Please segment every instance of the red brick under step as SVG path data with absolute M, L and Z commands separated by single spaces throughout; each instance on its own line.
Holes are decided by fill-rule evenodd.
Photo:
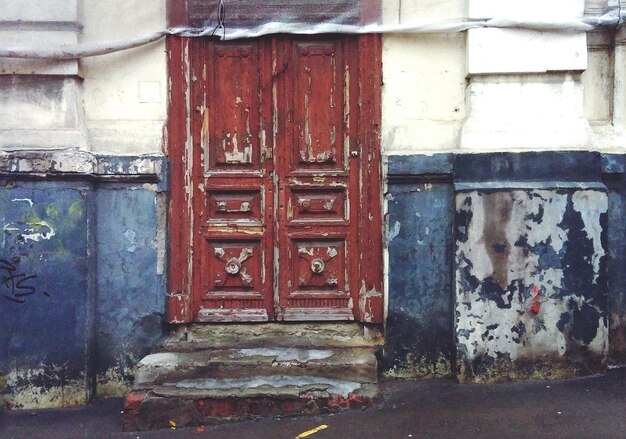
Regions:
M 302 395 L 297 398 L 263 397 L 245 398 L 230 397 L 226 398 L 206 398 L 196 399 L 161 397 L 150 392 L 134 391 L 127 396 L 124 408 L 123 421 L 123 431 L 153 430 L 165 428 L 202 425 L 210 425 L 225 422 L 276 416 L 312 415 L 334 413 L 349 409 L 360 409 L 373 405 L 374 399 L 354 392 L 346 396 L 340 395 L 332 395 L 325 397 Z

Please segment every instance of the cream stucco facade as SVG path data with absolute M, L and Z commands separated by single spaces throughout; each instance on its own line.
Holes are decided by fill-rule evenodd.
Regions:
M 439 33 L 385 33 L 383 53 L 384 83 L 382 102 L 382 144 L 386 153 L 408 153 L 417 151 L 587 149 L 622 150 L 626 102 L 623 91 L 626 75 L 623 37 L 608 26 L 589 31 L 502 28 L 474 28 L 463 32 Z M 88 151 L 121 154 L 161 153 L 168 89 L 164 39 L 141 47 L 77 60 L 31 60 L 2 58 L 0 64 L 3 81 L 1 126 L 3 147 L 78 147 Z M 11 25 L 0 31 L 0 44 L 5 47 L 59 44 L 103 44 L 132 38 L 166 28 L 165 1 L 112 2 L 40 0 L 37 7 L 24 0 L 9 0 L 0 18 Z M 586 15 L 601 15 L 611 6 L 609 2 L 576 0 L 556 2 L 495 2 L 476 0 L 417 1 L 384 0 L 382 22 L 386 25 L 436 22 L 451 23 L 486 17 L 517 20 L 557 22 Z M 31 75 L 45 75 L 35 85 Z M 43 86 L 50 93 L 39 93 Z

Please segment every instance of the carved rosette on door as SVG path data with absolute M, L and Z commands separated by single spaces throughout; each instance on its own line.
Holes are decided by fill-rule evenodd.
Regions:
M 359 156 L 359 36 L 321 37 L 311 39 L 279 37 L 229 42 L 199 41 L 191 56 L 191 107 L 195 109 L 191 123 L 193 146 L 190 183 L 192 251 L 191 277 L 193 319 L 206 322 L 290 320 L 352 320 L 359 317 L 358 301 L 363 282 L 359 265 L 359 211 L 364 195 L 363 178 L 365 174 Z M 378 197 L 378 185 L 375 181 L 375 192 Z M 369 233 L 381 234 L 381 229 Z

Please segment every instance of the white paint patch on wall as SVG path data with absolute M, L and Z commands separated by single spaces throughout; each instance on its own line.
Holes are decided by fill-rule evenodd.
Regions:
M 400 232 L 401 227 L 401 223 L 398 221 L 396 221 L 393 226 L 393 227 L 389 229 L 388 238 L 388 242 L 392 241 L 397 237 Z
M 126 239 L 127 243 L 126 251 L 133 253 L 136 249 L 135 240 L 136 236 L 136 232 L 132 230 L 128 229 L 123 234 Z
M 16 232 L 22 237 L 24 241 L 33 241 L 37 242 L 41 240 L 49 240 L 56 235 L 55 231 L 47 221 L 34 221 L 27 223 L 6 223 L 3 227 L 3 232 Z M 3 247 L 4 245 L 4 237 L 3 239 Z
M 28 203 L 31 208 L 33 205 L 33 203 L 31 199 L 27 198 L 16 198 L 11 200 L 11 201 L 16 202 L 24 202 Z
M 490 275 L 493 271 L 493 266 L 489 258 L 481 257 L 483 244 L 483 232 L 485 225 L 485 210 L 482 206 L 483 200 L 478 192 L 474 191 L 456 197 L 457 211 L 462 210 L 471 211 L 472 218 L 467 231 L 468 240 L 463 247 L 459 247 L 459 251 L 462 251 L 466 259 L 472 262 L 473 266 L 472 271 L 477 278 L 482 279 Z M 472 207 L 465 206 L 464 203 L 467 197 L 471 198 L 472 202 Z
M 607 213 L 608 209 L 608 197 L 606 193 L 598 191 L 576 191 L 572 197 L 573 207 L 575 211 L 579 212 L 584 224 L 584 230 L 593 244 L 594 252 L 592 258 L 592 262 L 594 270 L 594 284 L 597 280 L 600 272 L 600 260 L 605 254 L 601 241 L 602 223 L 600 220 L 600 216 Z
M 22 233 L 22 236 L 25 241 L 39 241 L 43 239 L 48 240 L 55 236 L 55 232 L 53 228 L 45 221 L 37 221 L 29 223 Z

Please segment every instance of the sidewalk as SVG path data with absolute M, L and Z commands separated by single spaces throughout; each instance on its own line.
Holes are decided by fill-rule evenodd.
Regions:
M 0 438 L 20 439 L 43 438 L 112 438 L 147 439 L 156 438 L 288 439 L 323 425 L 327 427 L 309 435 L 309 439 L 368 438 L 571 438 L 626 438 L 626 368 L 611 370 L 607 375 L 564 381 L 523 382 L 494 385 L 460 385 L 444 380 L 401 381 L 386 380 L 384 401 L 377 406 L 364 410 L 324 416 L 259 420 L 201 428 L 170 429 L 153 432 L 121 433 L 121 400 L 101 400 L 86 408 L 53 410 L 4 412 L 0 418 Z

